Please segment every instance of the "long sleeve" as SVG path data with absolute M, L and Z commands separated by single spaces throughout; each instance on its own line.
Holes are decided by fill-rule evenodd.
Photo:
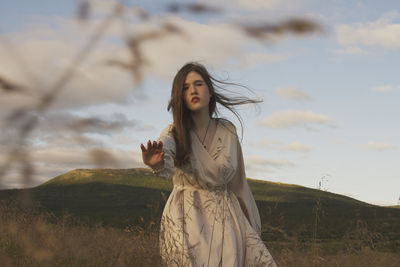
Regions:
M 261 236 L 261 222 L 259 212 L 254 198 L 247 181 L 245 171 L 243 156 L 241 146 L 236 135 L 237 154 L 238 162 L 236 176 L 231 183 L 230 188 L 237 197 L 239 201 L 241 207 L 244 213 L 250 224 L 257 233 Z
M 172 178 L 172 177 L 175 173 L 174 165 L 174 161 L 176 150 L 176 144 L 171 132 L 172 126 L 172 124 L 170 124 L 162 131 L 159 138 L 158 137 L 158 141 L 162 141 L 163 145 L 164 159 L 164 164 L 163 168 L 157 170 L 153 169 L 153 173 L 154 173 L 158 176 L 162 177 L 166 179 Z

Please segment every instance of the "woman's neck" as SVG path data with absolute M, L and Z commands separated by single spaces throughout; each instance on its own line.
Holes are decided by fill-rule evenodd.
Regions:
M 192 113 L 192 117 L 194 124 L 194 130 L 197 132 L 201 132 L 205 131 L 208 126 L 210 122 L 210 118 L 208 110 L 202 109 L 204 110 L 200 110 L 194 113 Z

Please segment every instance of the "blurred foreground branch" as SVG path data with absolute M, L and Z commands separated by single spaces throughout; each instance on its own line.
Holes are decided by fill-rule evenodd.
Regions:
M 25 106 L 13 110 L 4 120 L 3 129 L 16 128 L 11 140 L 6 140 L 7 150 L 4 161 L 0 165 L 0 186 L 3 177 L 9 172 L 14 164 L 22 166 L 20 173 L 25 184 L 30 184 L 34 169 L 30 161 L 29 138 L 34 129 L 39 127 L 39 118 L 48 111 L 61 91 L 65 90 L 66 86 L 76 74 L 78 69 L 85 61 L 104 37 L 111 24 L 119 19 L 125 30 L 129 28 L 125 20 L 126 16 L 133 16 L 143 22 L 149 23 L 154 17 L 144 9 L 135 7 L 130 8 L 116 0 L 111 11 L 98 25 L 80 50 L 76 54 L 55 82 L 41 94 L 37 93 L 39 100 L 35 106 L 30 108 Z M 180 25 L 176 25 L 162 18 L 158 29 L 149 30 L 139 33 L 133 33 L 127 30 L 122 38 L 129 54 L 129 59 L 110 58 L 105 64 L 121 69 L 130 73 L 136 86 L 140 85 L 145 77 L 144 68 L 152 63 L 144 56 L 143 47 L 148 43 L 172 35 L 178 35 L 183 37 L 183 41 L 190 41 L 189 35 Z M 261 42 L 267 40 L 271 36 L 290 34 L 303 35 L 322 31 L 320 25 L 310 20 L 297 18 L 287 20 L 281 23 L 274 24 L 262 22 L 258 22 L 251 25 L 240 23 L 227 22 L 244 34 Z M 21 85 L 0 73 L 0 93 L 21 93 L 26 94 L 43 84 L 43 79 L 32 74 L 26 66 L 23 57 L 16 53 L 8 41 L 3 38 L 2 47 L 8 51 L 16 58 L 16 62 L 20 67 L 34 82 L 29 86 Z M 210 15 L 221 14 L 224 10 L 203 4 L 175 4 L 166 5 L 164 12 L 177 14 L 187 12 L 196 15 L 206 14 Z M 111 163 L 116 166 L 118 161 L 109 153 L 103 149 L 93 149 L 89 154 L 94 163 L 99 166 Z M 83 0 L 78 3 L 77 19 L 82 23 L 89 23 L 93 7 L 93 2 Z M 80 129 L 98 122 L 89 118 L 73 125 L 81 125 Z M 80 131 L 73 127 L 69 127 L 71 131 Z M 155 15 L 157 22 L 160 16 Z M 79 138 L 75 140 L 84 140 Z

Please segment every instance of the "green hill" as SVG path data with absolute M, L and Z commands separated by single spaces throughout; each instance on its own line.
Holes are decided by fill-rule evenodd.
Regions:
M 172 191 L 172 182 L 153 175 L 149 169 L 141 168 L 134 169 L 77 169 L 56 177 L 39 186 L 39 188 L 54 186 L 84 185 L 96 183 L 102 183 L 110 185 L 117 185 L 155 189 L 166 191 Z M 257 201 L 279 202 L 315 202 L 315 197 L 317 194 L 325 201 L 340 201 L 338 202 L 358 205 L 368 205 L 368 204 L 346 196 L 309 188 L 301 186 L 288 184 L 265 181 L 253 179 L 248 179 L 248 181 L 254 196 Z
M 338 242 L 344 238 L 354 239 L 354 233 L 366 232 L 374 236 L 379 236 L 377 243 L 384 248 L 396 249 L 400 250 L 400 209 L 372 205 L 344 196 L 323 191 L 295 185 L 248 179 L 249 184 L 257 202 L 263 224 L 263 239 L 272 242 L 278 243 L 298 241 L 303 242 L 309 242 L 317 239 L 321 242 L 330 243 L 333 250 Z M 50 211 L 57 215 L 62 214 L 66 211 L 76 217 L 92 223 L 100 223 L 122 228 L 137 226 L 147 227 L 151 225 L 157 225 L 160 219 L 165 202 L 172 188 L 172 182 L 155 176 L 147 169 L 139 168 L 135 169 L 77 169 L 56 177 L 37 187 L 29 189 L 13 190 L 0 190 L 0 198 L 15 198 L 21 193 L 27 193 L 35 201 L 39 202 L 43 210 Z

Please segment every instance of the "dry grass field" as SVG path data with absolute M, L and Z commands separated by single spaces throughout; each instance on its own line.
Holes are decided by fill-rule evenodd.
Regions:
M 9 201 L 2 201 L 0 207 L 0 261 L 3 266 L 160 266 L 161 264 L 158 252 L 158 236 L 157 229 L 150 225 L 146 228 L 140 227 L 128 227 L 124 229 L 103 226 L 99 224 L 93 226 L 77 219 L 66 213 L 62 216 L 55 217 L 52 213 L 42 212 L 38 213 L 36 208 L 31 206 L 22 208 L 17 204 Z M 317 244 L 299 242 L 295 240 L 290 244 L 267 244 L 279 267 L 280 266 L 376 266 L 400 266 L 400 253 L 386 252 L 375 250 L 370 242 L 370 236 L 364 232 L 365 238 L 362 242 L 354 242 L 349 239 L 342 242 L 348 242 L 346 250 L 333 254 L 328 254 Z

